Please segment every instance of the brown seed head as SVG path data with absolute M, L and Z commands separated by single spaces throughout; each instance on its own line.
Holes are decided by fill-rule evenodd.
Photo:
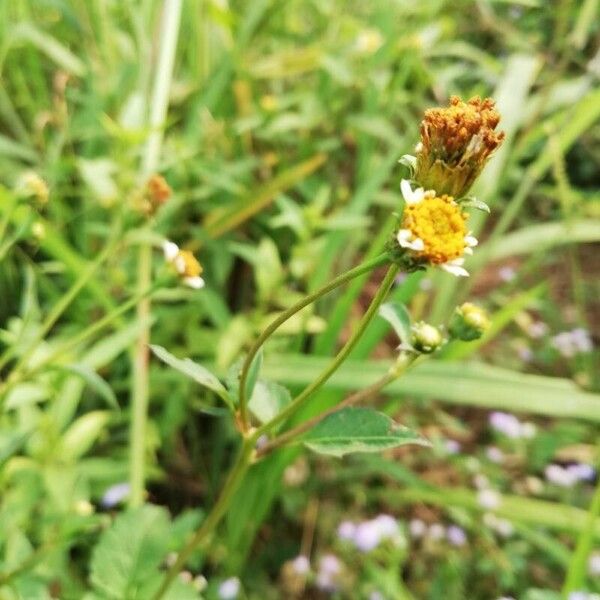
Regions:
M 495 130 L 500 120 L 500 115 L 496 109 L 494 101 L 489 98 L 483 100 L 477 96 L 465 103 L 458 96 L 452 96 L 448 107 L 427 109 L 421 124 L 421 142 L 417 155 L 417 167 L 415 177 L 419 184 L 434 189 L 438 193 L 447 193 L 459 198 L 465 194 L 481 171 L 494 150 L 501 144 L 504 138 L 504 133 Z

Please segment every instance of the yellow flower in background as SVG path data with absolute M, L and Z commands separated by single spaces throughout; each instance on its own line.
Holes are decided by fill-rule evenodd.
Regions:
M 191 252 L 186 250 L 182 250 L 174 243 L 166 240 L 163 244 L 163 250 L 166 261 L 173 266 L 178 274 L 186 285 L 194 289 L 201 289 L 205 284 L 204 280 L 199 276 L 203 273 L 203 268 Z
M 468 216 L 451 196 L 445 195 L 437 196 L 433 190 L 425 191 L 423 187 L 413 190 L 408 180 L 402 180 L 401 188 L 406 205 L 404 210 L 400 229 L 397 234 L 397 241 L 400 247 L 408 251 L 417 263 L 437 265 L 456 276 L 469 276 L 463 265 L 465 254 L 472 254 L 472 249 L 478 242 L 467 229 L 467 220 Z

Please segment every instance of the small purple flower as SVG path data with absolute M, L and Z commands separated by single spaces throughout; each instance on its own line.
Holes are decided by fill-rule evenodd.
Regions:
M 586 353 L 593 350 L 593 343 L 590 335 L 588 331 L 582 328 L 573 329 L 575 330 L 562 332 L 554 336 L 551 341 L 552 344 L 564 358 L 571 358 L 580 353 Z
M 547 333 L 549 328 L 547 324 L 541 321 L 535 321 L 530 324 L 527 328 L 527 333 L 531 338 L 538 339 L 544 337 Z
M 573 474 L 578 480 L 583 481 L 594 481 L 596 476 L 596 472 L 594 468 L 590 465 L 585 463 L 576 463 L 578 464 L 569 465 L 566 470 Z
M 381 534 L 376 524 L 371 521 L 365 521 L 365 522 L 358 524 L 354 537 L 354 544 L 361 552 L 369 552 L 376 548 L 381 541 Z
M 454 455 L 460 453 L 461 449 L 461 445 L 458 441 L 451 439 L 446 439 L 444 442 L 444 448 L 447 454 Z
M 511 414 L 498 411 L 490 413 L 489 422 L 492 428 L 510 438 L 519 438 L 521 435 L 521 424 L 517 417 Z
M 129 496 L 130 492 L 130 483 L 124 482 L 113 485 L 106 490 L 99 503 L 105 508 L 111 508 L 119 504 Z
M 577 473 L 573 471 L 556 464 L 550 464 L 545 468 L 544 473 L 547 481 L 555 485 L 562 487 L 572 487 L 577 483 L 578 479 Z
M 218 591 L 218 595 L 221 600 L 234 600 L 239 594 L 241 585 L 240 580 L 236 577 L 230 577 L 222 582 L 219 586 Z
M 504 458 L 504 454 L 501 449 L 495 446 L 491 446 L 486 449 L 486 455 L 489 460 L 494 463 L 499 464 L 503 462 Z
M 310 563 L 308 558 L 304 555 L 300 555 L 293 559 L 291 563 L 293 569 L 296 574 L 301 575 L 306 575 L 310 570 Z
M 349 521 L 344 521 L 338 526 L 337 533 L 340 540 L 348 541 L 353 539 L 355 535 L 356 531 L 356 526 L 353 522 Z
M 499 269 L 498 273 L 501 280 L 505 282 L 509 282 L 513 280 L 516 276 L 516 270 L 508 266 L 504 266 Z
M 425 534 L 427 530 L 426 524 L 420 519 L 412 519 L 409 523 L 409 532 L 411 537 L 415 539 L 422 538 Z
M 319 570 L 317 574 L 316 583 L 317 587 L 325 591 L 334 592 L 338 587 L 337 578 L 341 572 L 341 564 L 338 558 L 332 554 L 327 554 L 322 556 L 319 562 Z
M 447 528 L 446 535 L 448 540 L 451 545 L 459 547 L 464 546 L 467 542 L 467 537 L 463 529 L 456 525 L 452 525 Z

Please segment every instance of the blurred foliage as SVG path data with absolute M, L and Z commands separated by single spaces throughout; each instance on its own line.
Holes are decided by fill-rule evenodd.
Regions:
M 492 216 L 472 215 L 472 225 L 483 243 L 471 262 L 468 283 L 445 274 L 412 274 L 393 290 L 392 298 L 408 305 L 414 318 L 441 323 L 466 299 L 480 298 L 493 316 L 490 332 L 474 345 L 454 346 L 386 390 L 381 409 L 434 440 L 434 451 L 393 451 L 381 457 L 306 460 L 297 448 L 277 452 L 254 470 L 208 553 L 196 554 L 189 568 L 210 578 L 207 597 L 217 596 L 216 580 L 236 572 L 250 598 L 286 597 L 279 573 L 284 561 L 303 552 L 318 556 L 333 548 L 348 566 L 340 597 L 361 598 L 379 589 L 385 598 L 554 599 L 565 581 L 599 593 L 600 581 L 588 576 L 578 548 L 599 543 L 597 514 L 586 513 L 594 490 L 590 481 L 566 489 L 541 481 L 546 464 L 598 463 L 600 243 L 600 43 L 598 0 L 345 1 L 341 0 L 185 0 L 160 167 L 174 194 L 149 226 L 132 212 L 143 146 L 161 6 L 156 0 L 13 0 L 0 3 L 0 340 L 3 382 L 16 364 L 26 375 L 4 395 L 0 420 L 0 593 L 2 598 L 148 598 L 158 569 L 200 520 L 196 508 L 210 508 L 230 462 L 234 434 L 216 395 L 153 360 L 150 373 L 151 427 L 145 443 L 150 478 L 148 502 L 137 515 L 102 503 L 107 488 L 128 479 L 130 350 L 142 326 L 131 311 L 118 314 L 102 332 L 88 328 L 135 297 L 135 250 L 139 244 L 169 238 L 200 256 L 207 285 L 202 291 L 163 289 L 153 299 L 151 342 L 215 368 L 222 378 L 274 315 L 345 269 L 380 252 L 394 228 L 403 168 L 396 161 L 415 146 L 422 110 L 446 102 L 449 95 L 490 95 L 497 100 L 507 138 L 473 191 L 492 206 Z M 296 390 L 311 381 L 355 321 L 377 281 L 363 277 L 292 319 L 265 348 L 264 371 L 269 378 Z M 468 532 L 469 544 L 461 548 L 427 542 L 369 558 L 336 546 L 335 529 L 345 515 L 366 516 L 385 510 L 405 523 L 416 516 L 428 523 L 455 522 Z M 303 418 L 368 384 L 393 353 L 382 318 L 371 325 L 346 366 L 315 397 Z M 514 534 L 506 540 L 486 525 L 472 482 L 480 474 L 505 496 L 498 515 L 513 522 Z M 513 440 L 489 430 L 484 409 L 517 411 L 538 425 L 534 439 Z M 589 331 L 594 349 L 566 354 L 554 336 L 579 328 Z M 24 174 L 33 171 L 48 184 L 49 200 L 18 200 Z M 170 594 L 178 599 L 198 597 L 197 587 L 182 581 Z M 491 445 L 501 447 L 505 460 L 498 465 L 485 454 Z M 461 442 L 459 455 L 443 451 L 445 438 Z M 311 582 L 305 597 L 320 595 Z M 155 252 L 156 273 L 163 259 Z

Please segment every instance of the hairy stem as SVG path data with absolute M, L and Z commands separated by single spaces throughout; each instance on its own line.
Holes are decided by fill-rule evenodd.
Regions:
M 386 297 L 400 268 L 395 264 L 391 264 L 376 294 L 352 335 L 329 365 L 314 382 L 305 388 L 299 395 L 295 397 L 289 405 L 275 416 L 270 422 L 266 423 L 256 430 L 252 437 L 256 439 L 293 415 L 306 401 L 312 394 L 325 384 L 327 380 L 331 377 L 349 355 L 361 337 Z
M 384 253 L 340 275 L 327 284 L 296 303 L 278 316 L 261 334 L 250 349 L 247 355 L 240 373 L 240 381 L 239 392 L 240 398 L 239 406 L 240 422 L 245 432 L 248 427 L 248 416 L 247 405 L 249 400 L 246 388 L 250 368 L 257 353 L 268 338 L 285 322 L 291 317 L 305 307 L 316 301 L 317 299 L 347 282 L 389 261 L 388 253 Z

